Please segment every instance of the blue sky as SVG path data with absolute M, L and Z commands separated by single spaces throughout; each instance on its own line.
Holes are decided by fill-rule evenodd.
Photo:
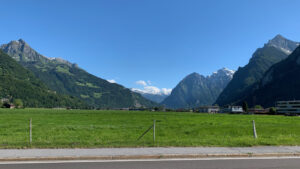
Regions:
M 113 79 L 126 87 L 144 88 L 140 85 L 135 82 L 141 80 L 148 82 L 146 86 L 154 86 L 158 88 L 173 88 L 183 78 L 194 71 L 204 75 L 208 75 L 223 67 L 236 70 L 240 66 L 245 66 L 254 51 L 276 35 L 280 34 L 292 40 L 300 41 L 300 24 L 299 20 L 300 12 L 300 1 L 294 0 L 202 0 L 86 0 L 25 0 L 1 0 L 0 12 L 1 18 L 0 44 L 21 38 L 42 54 L 49 57 L 60 57 L 75 63 L 89 72 L 104 79 Z

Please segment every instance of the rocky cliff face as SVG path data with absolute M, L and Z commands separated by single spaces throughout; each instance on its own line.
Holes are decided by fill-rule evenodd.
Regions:
M 278 35 L 276 36 L 265 45 L 270 46 L 272 46 L 277 48 L 281 50 L 287 54 L 289 55 L 290 54 L 298 47 L 300 43 L 299 42 L 295 42 L 287 39 L 285 38 L 281 35 Z
M 41 55 L 31 48 L 24 40 L 20 39 L 16 41 L 11 41 L 10 43 L 2 45 L 1 46 L 0 48 L 14 59 L 19 62 L 45 62 L 49 61 L 47 58 Z

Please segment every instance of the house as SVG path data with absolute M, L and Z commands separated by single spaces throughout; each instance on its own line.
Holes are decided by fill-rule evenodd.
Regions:
M 269 112 L 269 109 L 259 108 L 250 108 L 248 111 L 249 113 L 254 114 L 265 114 Z
M 11 101 L 7 98 L 4 98 L 0 99 L 0 101 L 3 103 Z
M 223 108 L 222 113 L 243 113 L 244 112 L 242 106 L 229 106 L 225 108 Z
M 180 108 L 175 110 L 177 111 L 175 112 L 193 112 L 193 110 L 192 109 L 188 109 Z
M 295 100 L 291 101 L 277 101 L 276 104 L 276 110 L 278 114 L 292 114 L 290 115 L 294 114 L 297 115 L 295 114 L 300 114 L 300 100 Z
M 206 113 L 219 113 L 220 111 L 220 110 L 219 106 L 203 106 L 199 107 L 198 113 L 199 112 Z

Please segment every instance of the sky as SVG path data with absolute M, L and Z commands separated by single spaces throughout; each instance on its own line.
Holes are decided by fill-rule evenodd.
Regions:
M 7 43 L 12 40 L 23 39 L 33 48 L 43 55 L 49 57 L 59 57 L 77 64 L 82 68 L 94 75 L 120 84 L 126 87 L 159 92 L 168 93 L 188 74 L 195 72 L 205 75 L 209 75 L 219 69 L 224 67 L 235 70 L 247 64 L 254 51 L 278 34 L 295 41 L 300 41 L 300 24 L 299 20 L 300 12 L 300 1 L 296 0 L 169 0 L 25 0 L 0 0 L 1 4 L 0 9 L 1 22 L 0 33 L 0 44 Z

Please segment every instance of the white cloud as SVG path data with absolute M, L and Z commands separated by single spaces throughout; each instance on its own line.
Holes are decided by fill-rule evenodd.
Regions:
M 116 80 L 112 79 L 110 80 L 106 80 L 111 83 L 116 83 Z
M 162 93 L 165 95 L 170 95 L 172 91 L 172 89 L 162 88 L 161 90 L 161 94 Z
M 147 82 L 146 82 L 142 80 L 138 80 L 140 81 L 136 81 L 136 84 L 144 86 L 147 86 Z
M 137 81 L 136 80 L 136 84 L 144 86 L 143 87 L 143 89 L 133 88 L 131 89 L 132 91 L 144 94 L 148 94 L 161 95 L 169 95 L 171 93 L 172 89 L 162 88 L 161 89 L 155 86 L 151 86 L 151 81 L 146 81 L 148 82 L 141 80 Z
M 160 94 L 161 92 L 162 91 L 158 88 L 154 86 L 145 86 L 144 89 L 145 93 L 156 94 Z

